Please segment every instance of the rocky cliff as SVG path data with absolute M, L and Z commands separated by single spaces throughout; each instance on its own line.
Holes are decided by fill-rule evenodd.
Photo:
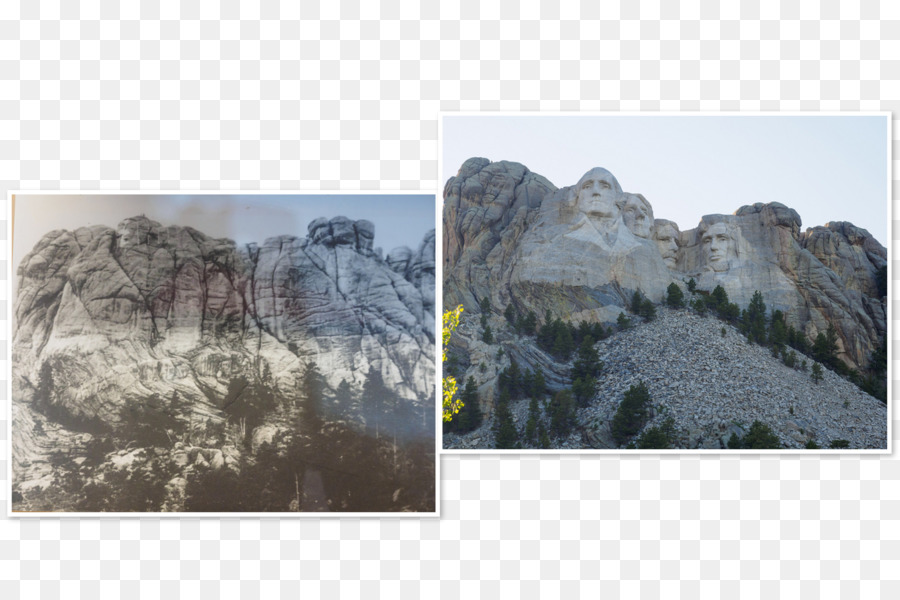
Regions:
M 761 291 L 769 309 L 783 311 L 787 324 L 804 333 L 810 342 L 831 323 L 838 334 L 839 357 L 850 367 L 865 367 L 887 330 L 886 298 L 881 296 L 877 283 L 878 271 L 887 264 L 887 251 L 866 231 L 841 221 L 802 231 L 800 214 L 777 202 L 740 207 L 731 215 L 706 215 L 695 229 L 680 232 L 674 222 L 656 218 L 651 203 L 641 195 L 623 191 L 613 174 L 601 168 L 591 169 L 577 184 L 559 189 L 521 164 L 472 157 L 444 187 L 444 299 L 447 306 L 463 303 L 470 313 L 477 312 L 479 299 L 489 297 L 494 308 L 512 304 L 522 315 L 532 309 L 539 317 L 548 309 L 565 320 L 613 322 L 636 290 L 659 303 L 671 282 L 683 286 L 691 278 L 706 292 L 722 285 L 732 301 L 745 308 L 756 290 Z
M 866 231 L 843 221 L 803 230 L 801 216 L 778 201 L 739 207 L 732 215 L 706 214 L 696 227 L 682 232 L 676 223 L 656 216 L 649 198 L 623 190 L 615 176 L 604 168 L 590 169 L 576 184 L 559 188 L 521 164 L 472 157 L 445 185 L 443 217 L 443 290 L 445 306 L 465 305 L 462 322 L 450 340 L 450 368 L 461 386 L 472 378 L 478 389 L 479 405 L 493 424 L 507 367 L 520 374 L 540 372 L 550 395 L 575 385 L 571 358 L 572 342 L 581 323 L 599 325 L 602 338 L 625 327 L 617 323 L 620 313 L 636 319 L 632 300 L 636 292 L 659 307 L 673 283 L 704 312 L 718 287 L 736 307 L 725 320 L 750 336 L 748 322 L 740 315 L 759 291 L 767 308 L 761 327 L 765 330 L 778 310 L 783 317 L 780 340 L 773 343 L 764 330 L 755 340 L 772 345 L 771 352 L 786 357 L 785 337 L 798 351 L 810 353 L 816 339 L 829 340 L 826 364 L 876 395 L 884 395 L 881 353 L 887 330 L 886 249 Z M 702 424 L 689 418 L 707 398 L 698 378 L 680 377 L 683 382 L 677 398 L 682 411 L 680 447 L 707 446 L 697 431 L 718 431 L 722 420 L 705 410 Z M 870 437 L 845 436 L 856 447 L 885 447 L 885 416 L 880 401 L 867 396 L 874 404 L 863 402 Z M 734 418 L 745 420 L 754 412 L 767 417 L 781 414 L 759 401 L 765 394 L 754 388 Z M 596 387 L 592 405 L 581 412 L 594 414 L 603 397 L 605 419 L 622 398 L 608 399 L 602 375 L 590 381 Z M 483 430 L 466 438 L 444 437 L 449 447 L 491 447 L 495 440 Z M 669 350 L 695 362 L 706 359 L 707 350 L 685 337 Z M 642 371 L 654 380 L 676 376 L 667 371 L 674 361 L 654 362 L 654 368 Z M 815 425 L 823 437 L 840 435 L 840 410 L 829 424 Z M 784 421 L 773 424 L 787 446 L 796 447 L 799 438 L 788 439 Z M 561 442 L 567 448 L 592 443 L 580 438 Z M 803 398 L 821 396 L 823 388 L 810 388 Z M 537 333 L 544 327 L 551 337 L 539 344 Z M 737 369 L 712 375 L 729 378 Z M 584 402 L 584 380 L 577 392 Z M 521 401 L 519 413 L 530 404 Z M 691 280 L 697 291 L 688 293 Z M 522 319 L 531 312 L 530 325 Z
M 399 248 L 388 255 L 407 257 L 402 266 L 373 250 L 374 224 L 345 218 L 318 219 L 310 223 L 306 236 L 280 236 L 241 248 L 228 239 L 214 239 L 190 227 L 166 226 L 141 216 L 124 220 L 116 229 L 100 226 L 48 233 L 19 264 L 13 345 L 13 469 L 17 480 L 32 478 L 36 462 L 44 467 L 41 477 L 48 474 L 41 437 L 33 435 L 35 421 L 48 422 L 42 416 L 64 414 L 70 423 L 97 420 L 115 426 L 123 420 L 123 407 L 174 394 L 199 418 L 223 421 L 223 402 L 237 379 L 263 382 L 275 397 L 294 398 L 306 364 L 315 362 L 327 388 L 335 391 L 343 381 L 357 390 L 375 376 L 412 411 L 425 414 L 434 403 L 434 231 L 427 233 L 418 249 Z

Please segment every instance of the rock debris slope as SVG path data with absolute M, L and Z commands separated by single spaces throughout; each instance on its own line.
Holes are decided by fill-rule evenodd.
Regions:
M 750 343 L 734 327 L 726 326 L 726 336 L 721 336 L 722 322 L 714 318 L 697 316 L 689 311 L 660 308 L 657 319 L 618 333 L 595 344 L 604 367 L 590 405 L 577 411 L 577 424 L 570 436 L 554 442 L 553 448 L 617 448 L 609 432 L 609 424 L 626 390 L 642 381 L 647 385 L 653 402 L 653 417 L 646 426 L 659 425 L 665 418 L 672 417 L 678 434 L 676 448 L 724 449 L 732 433 L 743 437 L 755 419 L 771 426 L 785 447 L 799 449 L 811 440 L 825 448 L 832 440 L 847 439 L 851 448 L 885 449 L 887 441 L 886 405 L 834 373 L 825 369 L 822 383 L 812 383 L 810 372 L 787 367 L 766 349 Z M 479 430 L 463 435 L 445 434 L 444 446 L 460 449 L 494 447 L 493 421 L 488 418 Z M 518 429 L 523 429 L 527 420 L 529 399 L 520 400 L 512 406 L 513 419 Z M 528 342 L 517 335 L 509 340 L 519 346 Z M 557 364 L 557 370 L 565 371 L 569 365 Z

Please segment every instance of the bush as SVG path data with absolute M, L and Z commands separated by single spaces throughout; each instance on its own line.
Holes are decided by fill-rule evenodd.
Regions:
M 693 299 L 690 303 L 691 308 L 695 311 L 700 315 L 705 315 L 707 311 L 707 304 L 703 296 L 698 296 Z
M 850 444 L 848 440 L 839 439 L 837 440 L 832 440 L 829 446 L 830 449 L 846 449 L 850 447 Z
M 675 434 L 674 421 L 670 416 L 658 426 L 648 428 L 640 434 L 635 444 L 637 449 L 668 449 L 673 446 Z
M 780 449 L 782 446 L 778 437 L 769 426 L 759 421 L 754 421 L 742 442 L 742 446 L 747 449 Z

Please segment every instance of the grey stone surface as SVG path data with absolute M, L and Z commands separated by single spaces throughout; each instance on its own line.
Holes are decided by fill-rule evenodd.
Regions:
M 497 307 L 512 303 L 521 314 L 533 309 L 540 316 L 548 309 L 565 320 L 613 322 L 636 290 L 658 303 L 671 282 L 682 284 L 693 276 L 700 290 L 712 291 L 719 284 L 742 309 L 758 289 L 769 308 L 783 311 L 789 324 L 804 332 L 810 340 L 832 323 L 838 332 L 840 356 L 849 366 L 863 367 L 886 331 L 886 303 L 876 294 L 876 272 L 887 261 L 887 250 L 864 230 L 842 221 L 802 231 L 799 213 L 777 202 L 739 207 L 733 215 L 705 215 L 695 229 L 680 231 L 673 222 L 654 218 L 652 206 L 642 195 L 624 192 L 613 175 L 603 168 L 590 169 L 576 185 L 559 189 L 521 164 L 474 158 L 465 162 L 457 175 L 446 183 L 444 195 L 444 299 L 447 306 L 463 303 L 470 312 L 478 310 L 478 301 L 487 295 Z
M 47 233 L 22 261 L 18 270 L 19 286 L 15 303 L 16 329 L 13 336 L 14 460 L 20 468 L 53 448 L 67 446 L 66 431 L 55 437 L 34 435 L 34 420 L 43 418 L 27 408 L 36 391 L 42 366 L 50 364 L 56 382 L 54 400 L 72 414 L 116 422 L 123 406 L 154 394 L 168 398 L 174 389 L 191 406 L 198 421 L 221 421 L 214 399 L 224 397 L 233 378 L 268 373 L 281 391 L 293 391 L 307 361 L 314 361 L 332 388 L 344 380 L 359 388 L 371 368 L 380 373 L 386 385 L 399 397 L 417 406 L 434 395 L 434 358 L 434 231 L 428 232 L 400 273 L 372 250 L 373 224 L 341 217 L 312 221 L 307 238 L 280 236 L 239 249 L 230 239 L 215 239 L 189 227 L 165 226 L 141 216 L 124 220 L 116 229 L 100 226 Z

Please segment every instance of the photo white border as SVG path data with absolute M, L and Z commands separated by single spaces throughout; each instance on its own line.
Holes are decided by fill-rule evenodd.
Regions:
M 887 309 L 887 449 L 852 449 L 842 450 L 824 449 L 733 450 L 725 449 L 657 449 L 653 450 L 599 449 L 590 448 L 574 449 L 492 449 L 487 448 L 467 449 L 442 448 L 441 453 L 451 455 L 610 455 L 625 457 L 639 455 L 714 455 L 726 457 L 740 455 L 762 455 L 777 456 L 800 455 L 806 456 L 819 455 L 893 455 L 892 343 L 893 339 L 892 310 L 893 271 L 892 234 L 892 113 L 888 111 L 825 111 L 821 112 L 807 111 L 719 111 L 699 111 L 695 112 L 675 111 L 642 112 L 638 111 L 598 111 L 594 112 L 564 111 L 438 111 L 438 191 L 441 225 L 436 232 L 436 243 L 443 249 L 442 235 L 443 223 L 443 194 L 447 182 L 443 181 L 444 155 L 444 120 L 449 117 L 549 117 L 553 118 L 566 117 L 704 117 L 883 117 L 886 121 L 886 168 L 887 185 L 886 194 L 888 234 L 887 239 L 888 286 Z M 443 256 L 441 256 L 438 278 L 443 297 Z
M 8 488 L 10 495 L 7 504 L 7 517 L 28 519 L 39 518 L 168 518 L 251 519 L 269 518 L 274 519 L 291 518 L 312 519 L 369 518 L 439 518 L 441 514 L 441 420 L 440 400 L 441 396 L 440 367 L 437 339 L 441 321 L 440 258 L 438 239 L 440 228 L 442 203 L 439 195 L 432 190 L 287 190 L 144 190 L 14 190 L 7 193 L 7 220 L 9 224 L 7 272 L 7 285 L 10 292 L 7 303 L 8 345 L 7 386 L 7 416 Z M 191 195 L 202 196 L 217 195 L 240 196 L 250 195 L 259 196 L 408 196 L 417 195 L 434 197 L 436 246 L 435 251 L 435 347 L 434 351 L 435 369 L 435 510 L 430 512 L 156 512 L 16 512 L 12 510 L 11 492 L 13 485 L 12 428 L 12 370 L 13 358 L 12 349 L 15 326 L 13 319 L 13 309 L 15 298 L 12 293 L 12 276 L 14 229 L 14 205 L 16 196 L 34 196 L 38 195 L 50 196 L 145 195 Z

